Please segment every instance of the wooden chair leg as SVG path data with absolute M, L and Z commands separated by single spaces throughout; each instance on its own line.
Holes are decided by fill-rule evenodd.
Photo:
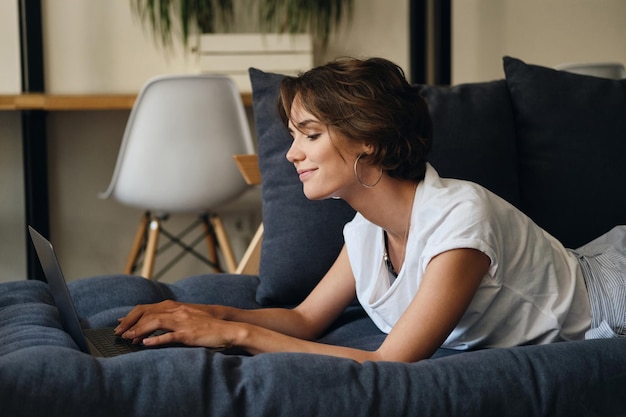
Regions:
M 202 215 L 202 219 L 205 237 L 207 245 L 208 255 L 209 260 L 215 265 L 214 270 L 216 272 L 223 272 L 221 267 L 214 235 L 212 232 L 212 226 L 209 219 L 208 215 Z
M 227 272 L 234 273 L 237 267 L 236 260 L 222 221 L 220 217 L 214 214 L 211 218 L 211 222 L 215 231 L 218 243 L 224 257 L 225 263 L 226 261 Z
M 125 274 L 133 274 L 135 270 L 137 263 L 139 257 L 142 251 L 145 241 L 145 235 L 149 220 L 150 215 L 149 212 L 145 212 L 140 220 L 140 223 L 137 229 L 129 255 L 126 266 L 124 270 Z
M 141 275 L 146 278 L 151 279 L 153 271 L 155 260 L 156 251 L 158 243 L 159 234 L 160 230 L 160 219 L 153 219 L 150 221 L 149 228 L 148 237 L 144 259 L 144 261 Z
M 259 270 L 263 233 L 263 223 L 258 228 L 243 256 L 235 272 L 237 274 L 242 274 L 259 275 Z

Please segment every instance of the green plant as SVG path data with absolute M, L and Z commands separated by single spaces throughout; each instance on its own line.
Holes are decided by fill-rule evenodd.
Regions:
M 344 16 L 351 17 L 353 4 L 353 0 L 130 0 L 133 12 L 144 24 L 149 26 L 159 41 L 164 45 L 171 45 L 173 36 L 176 32 L 175 27 L 180 29 L 183 42 L 186 46 L 194 33 L 207 33 L 236 31 L 240 30 L 242 25 L 239 21 L 241 17 L 256 20 L 255 25 L 260 31 L 267 32 L 291 33 L 308 32 L 323 45 L 327 44 L 331 30 L 337 26 Z M 177 20 L 178 26 L 173 25 Z

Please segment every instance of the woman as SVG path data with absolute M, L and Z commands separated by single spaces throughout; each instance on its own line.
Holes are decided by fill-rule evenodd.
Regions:
M 213 348 L 241 348 L 253 353 L 284 351 L 305 352 L 347 357 L 360 361 L 415 361 L 430 357 L 439 346 L 457 349 L 511 346 L 599 336 L 594 331 L 603 326 L 606 336 L 624 333 L 624 288 L 624 268 L 613 268 L 619 290 L 613 310 L 603 315 L 594 313 L 598 300 L 587 289 L 605 285 L 593 277 L 607 272 L 585 256 L 565 249 L 560 243 L 510 204 L 474 183 L 441 178 L 425 160 L 431 145 L 432 127 L 427 106 L 396 65 L 383 59 L 336 61 L 282 81 L 278 111 L 294 140 L 286 158 L 293 163 L 308 199 L 342 198 L 359 213 L 344 228 L 345 245 L 334 264 L 310 295 L 294 309 L 240 310 L 222 306 L 190 305 L 171 301 L 135 307 L 119 324 L 116 334 L 150 346 L 174 342 Z M 388 335 L 378 350 L 372 352 L 311 342 L 322 334 L 356 297 L 377 326 Z M 624 242 L 623 228 L 611 232 Z M 170 331 L 164 334 L 146 337 L 158 329 Z

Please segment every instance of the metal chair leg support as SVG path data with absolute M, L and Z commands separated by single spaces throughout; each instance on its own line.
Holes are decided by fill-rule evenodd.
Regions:
M 162 227 L 159 232 L 171 241 L 168 242 L 157 249 L 157 254 L 159 254 L 168 247 L 174 244 L 178 245 L 182 251 L 166 265 L 162 267 L 158 274 L 155 275 L 154 278 L 160 277 L 162 275 L 187 254 L 192 255 L 218 272 L 224 272 L 207 257 L 195 250 L 195 248 L 205 237 L 204 233 L 203 233 L 189 244 L 182 241 L 178 236 L 174 236 Z
M 141 266 L 141 276 L 150 279 L 157 279 L 168 270 L 186 254 L 191 254 L 212 268 L 216 273 L 225 272 L 234 273 L 237 267 L 235 257 L 223 223 L 220 217 L 214 214 L 202 214 L 197 221 L 185 229 L 177 236 L 171 234 L 162 226 L 162 222 L 166 220 L 167 216 L 154 216 L 149 212 L 145 212 L 142 217 L 134 239 L 127 263 L 125 273 L 132 274 Z M 154 275 L 154 269 L 157 255 L 167 250 L 174 245 L 179 246 L 183 251 L 162 268 L 158 273 Z M 203 227 L 203 234 L 188 245 L 181 239 L 196 228 L 201 222 Z M 208 258 L 193 248 L 202 240 L 206 240 L 208 251 Z M 221 266 L 218 251 L 220 251 L 226 264 L 226 272 Z M 159 246 L 160 233 L 164 235 L 168 240 L 164 245 Z

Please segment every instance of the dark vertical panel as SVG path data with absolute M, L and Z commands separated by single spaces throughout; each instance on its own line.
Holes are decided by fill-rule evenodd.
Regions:
M 409 8 L 410 18 L 410 32 L 409 36 L 410 58 L 410 72 L 409 77 L 411 82 L 422 84 L 426 83 L 427 77 L 427 55 L 428 51 L 427 44 L 427 0 L 410 0 Z
M 26 223 L 34 227 L 45 236 L 50 235 L 49 216 L 47 146 L 46 141 L 46 115 L 44 111 L 36 111 L 28 110 L 22 112 L 22 128 L 25 206 L 26 210 L 25 217 Z M 40 93 L 45 91 L 44 80 L 42 27 L 41 16 L 41 0 L 20 0 L 19 5 L 22 88 L 23 93 Z M 34 279 L 45 280 L 29 237 L 27 236 L 26 256 L 28 279 Z M 25 226 L 23 233 L 27 233 Z
M 431 82 L 437 85 L 449 85 L 451 81 L 451 0 L 410 0 L 410 62 L 411 66 L 410 78 L 413 83 L 426 83 Z M 429 57 L 433 60 L 433 62 L 429 62 Z
M 434 0 L 434 26 L 433 30 L 434 40 L 433 38 L 435 67 L 434 81 L 436 85 L 450 85 L 451 81 L 451 0 Z

